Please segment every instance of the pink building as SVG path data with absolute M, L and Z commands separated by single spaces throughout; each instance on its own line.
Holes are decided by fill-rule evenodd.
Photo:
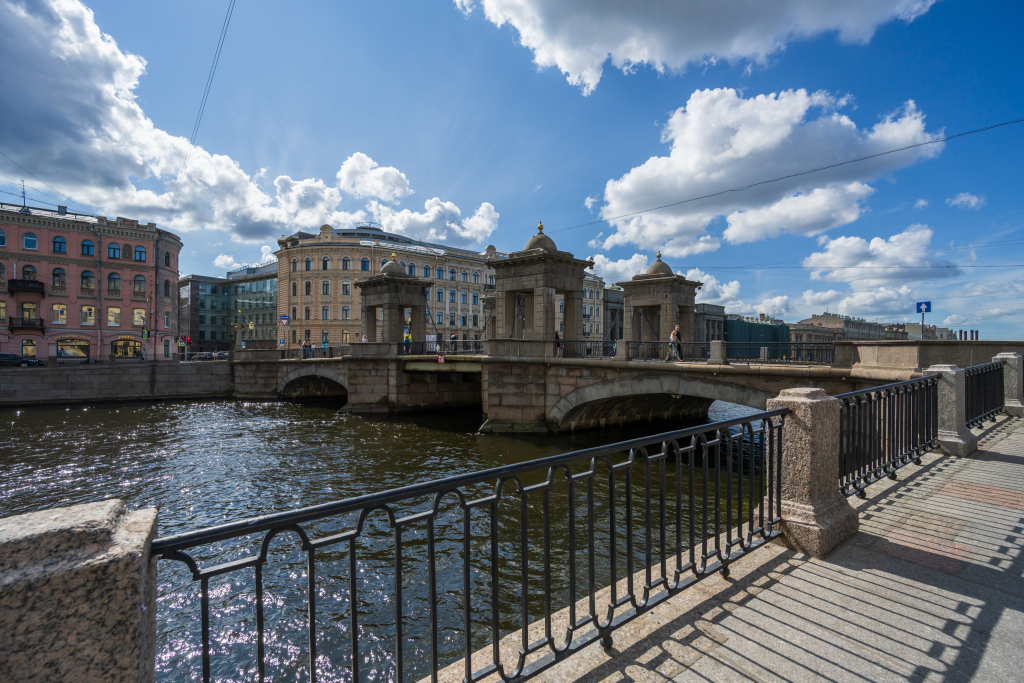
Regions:
M 178 258 L 182 243 L 176 235 L 145 223 L 119 217 L 115 220 L 67 212 L 64 206 L 52 211 L 0 203 L 0 351 L 28 356 L 108 360 L 110 356 L 136 356 L 141 352 L 146 359 L 171 360 L 177 328 Z

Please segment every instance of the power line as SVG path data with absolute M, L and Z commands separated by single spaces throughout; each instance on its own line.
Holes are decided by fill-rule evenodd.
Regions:
M 913 269 L 945 269 L 968 268 L 978 269 L 999 268 L 1015 268 L 1024 267 L 1024 264 L 1000 264 L 978 265 L 966 265 L 950 264 L 948 265 L 910 266 L 900 265 L 878 266 L 863 265 L 865 266 L 852 265 L 848 266 L 836 265 L 790 266 L 715 266 L 711 267 L 691 266 L 679 266 L 680 270 L 700 269 L 717 270 L 801 270 L 878 269 L 889 270 L 898 269 L 902 270 Z
M 77 206 L 84 209 L 85 207 L 68 197 L 40 179 L 33 173 L 16 162 L 0 150 L 0 156 L 2 156 L 19 168 L 53 191 L 59 197 L 63 198 L 68 201 L 69 204 Z M 1 174 L 7 177 L 17 180 L 11 176 L 5 174 Z
M 168 225 L 172 221 L 180 191 L 195 142 L 219 60 L 235 4 L 235 0 L 230 0 L 222 27 L 213 59 L 204 90 L 197 116 L 191 134 L 189 148 L 182 169 L 178 175 L 176 188 L 167 221 Z
M 779 177 L 721 191 L 690 198 L 659 206 L 597 220 L 586 223 L 550 231 L 554 233 L 605 223 L 620 219 L 726 194 L 734 192 L 739 192 L 762 185 L 769 184 L 796 177 L 807 175 L 834 168 L 912 149 L 919 147 L 945 142 L 966 136 L 991 130 L 1000 127 L 1024 122 L 1024 118 L 1019 118 L 968 131 L 963 132 L 861 157 Z

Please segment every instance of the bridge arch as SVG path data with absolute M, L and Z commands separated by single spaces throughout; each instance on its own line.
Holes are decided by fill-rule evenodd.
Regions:
M 300 398 L 311 397 L 340 396 L 348 394 L 348 385 L 346 375 L 320 363 L 305 363 L 299 367 L 293 369 L 278 379 L 277 394 L 282 397 Z
M 715 399 L 763 410 L 768 399 L 776 396 L 773 392 L 712 380 L 675 374 L 658 376 L 611 380 L 576 389 L 558 401 L 548 414 L 547 421 L 551 428 L 561 431 L 620 425 L 638 421 L 668 420 L 704 416 Z

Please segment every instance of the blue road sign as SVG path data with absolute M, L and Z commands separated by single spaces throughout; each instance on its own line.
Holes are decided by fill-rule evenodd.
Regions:
M 931 302 L 917 302 L 916 305 L 918 313 L 924 313 L 931 312 Z

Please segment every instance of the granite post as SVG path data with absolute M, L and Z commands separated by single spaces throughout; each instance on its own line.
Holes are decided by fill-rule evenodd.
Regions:
M 0 519 L 0 680 L 30 682 L 147 682 L 155 680 L 156 594 L 156 559 L 149 556 L 157 525 L 157 510 L 152 508 L 129 512 L 120 500 L 113 499 Z
M 993 358 L 993 362 L 999 362 L 1003 363 L 1004 401 L 1005 412 L 1012 416 L 1024 416 L 1024 405 L 1022 401 L 1024 397 L 1024 358 L 1021 354 L 1013 353 L 1000 353 Z
M 767 400 L 767 410 L 789 408 L 782 431 L 782 527 L 786 544 L 797 550 L 819 558 L 824 556 L 857 531 L 859 527 L 858 514 L 839 490 L 840 462 L 839 422 L 840 416 L 839 400 L 817 388 L 793 388 L 783 390 L 779 397 Z
M 946 454 L 965 457 L 977 450 L 977 438 L 966 425 L 966 374 L 964 370 L 955 365 L 931 365 L 925 372 L 939 375 L 938 400 L 938 440 L 941 451 Z
M 728 364 L 728 361 L 726 353 L 726 342 L 719 340 L 714 340 L 709 342 L 710 346 L 709 358 L 708 363 L 721 365 Z

